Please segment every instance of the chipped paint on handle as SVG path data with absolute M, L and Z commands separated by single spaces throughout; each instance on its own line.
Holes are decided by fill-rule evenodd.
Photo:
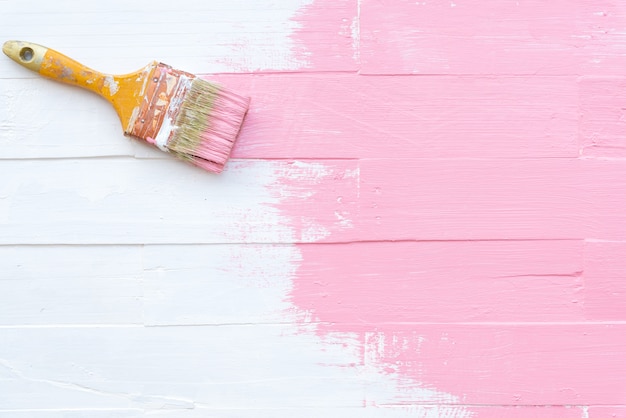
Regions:
M 192 80 L 196 78 L 195 75 L 176 69 L 162 63 L 154 63 L 150 68 L 146 68 L 146 74 L 150 74 L 145 79 L 140 94 L 142 101 L 136 108 L 125 130 L 126 135 L 144 139 L 165 152 L 169 152 L 167 143 L 175 128 L 174 121 L 181 107 L 182 101 L 190 88 Z
M 9 41 L 4 44 L 3 51 L 12 59 L 21 65 L 38 73 L 43 76 L 57 80 L 65 83 L 79 86 L 93 91 L 108 99 L 115 95 L 119 89 L 119 85 L 113 76 L 107 75 L 91 69 L 68 57 L 54 50 L 34 43 L 19 41 Z
M 143 100 L 144 81 L 150 79 L 150 73 L 156 66 L 155 62 L 138 71 L 123 75 L 115 75 L 105 74 L 92 69 L 57 51 L 34 43 L 21 41 L 7 41 L 3 46 L 3 52 L 17 63 L 44 76 L 68 84 L 77 86 L 94 92 L 104 98 L 112 104 L 118 114 L 122 124 L 125 129 L 129 126 L 133 113 Z

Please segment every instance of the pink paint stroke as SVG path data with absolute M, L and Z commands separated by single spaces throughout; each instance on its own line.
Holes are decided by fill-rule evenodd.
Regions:
M 236 158 L 496 158 L 515 159 L 545 157 L 575 157 L 579 156 L 577 107 L 578 89 L 575 77 L 480 78 L 451 76 L 439 77 L 403 77 L 387 76 L 367 77 L 351 74 L 278 74 L 280 75 L 220 76 L 219 80 L 238 92 L 254 98 L 233 154 Z M 620 125 L 615 125 L 612 135 L 617 136 Z M 597 113 L 590 104 L 590 117 Z
M 539 74 L 562 75 L 621 75 L 626 64 L 626 38 L 622 32 L 626 21 L 626 5 L 619 0 L 580 1 L 554 0 L 548 2 L 541 0 L 509 1 L 491 0 L 474 1 L 460 0 L 437 1 L 420 0 L 362 0 L 360 9 L 361 33 L 361 74 L 506 74 L 529 75 Z
M 347 0 L 321 1 L 317 0 L 301 8 L 292 19 L 298 26 L 291 37 L 294 43 L 293 52 L 295 57 L 300 61 L 306 63 L 305 68 L 317 71 L 349 71 L 353 72 L 358 69 L 356 58 L 355 44 L 353 28 L 357 17 L 357 0 Z
M 353 71 L 361 61 L 360 74 L 389 74 L 384 76 L 329 74 L 231 77 L 228 81 L 259 97 L 234 154 L 244 158 L 344 159 L 319 162 L 284 173 L 284 183 L 294 196 L 282 198 L 280 206 L 299 238 L 319 243 L 298 245 L 303 256 L 289 300 L 310 320 L 317 322 L 320 336 L 358 336 L 363 364 L 398 378 L 397 404 L 415 402 L 403 384 L 453 394 L 461 405 L 520 405 L 513 416 L 584 416 L 586 405 L 623 405 L 626 401 L 626 334 L 623 299 L 626 250 L 620 241 L 626 240 L 626 161 L 588 158 L 623 156 L 622 132 L 623 82 L 619 77 L 626 64 L 626 44 L 619 28 L 626 24 L 625 7 L 617 1 L 583 2 L 429 2 L 373 0 L 343 1 L 318 0 L 305 7 L 295 19 L 303 26 L 294 36 L 298 51 L 318 71 Z M 359 42 L 347 36 L 335 45 L 324 35 L 340 16 L 343 25 L 357 17 Z M 590 408 L 589 417 L 622 413 L 621 408 Z M 497 416 L 492 409 L 467 408 L 474 416 Z M 539 413 L 532 405 L 562 405 Z M 317 237 L 310 235 L 312 225 L 323 231 Z M 348 60 L 348 40 L 355 55 Z M 396 76 L 415 73 L 435 76 Z

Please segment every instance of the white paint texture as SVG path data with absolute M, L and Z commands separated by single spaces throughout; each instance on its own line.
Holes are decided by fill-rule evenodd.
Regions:
M 245 408 L 248 415 L 256 409 L 337 407 L 348 408 L 354 416 L 360 416 L 364 400 L 369 406 L 394 403 L 397 399 L 398 376 L 380 374 L 376 367 L 360 354 L 357 340 L 350 344 L 350 337 L 319 339 L 313 331 L 315 326 L 296 325 L 296 312 L 284 298 L 290 288 L 293 271 L 301 255 L 294 245 L 232 245 L 0 246 L 0 257 L 8 263 L 0 281 L 0 412 L 27 410 L 50 411 L 50 417 L 62 410 L 99 409 L 122 411 L 126 408 L 138 411 L 210 411 L 211 416 L 236 416 L 230 408 Z M 413 401 L 455 401 L 447 395 L 407 385 L 402 396 Z M 399 409 L 376 408 L 377 416 L 404 416 Z
M 154 59 L 195 74 L 265 71 L 290 71 L 308 67 L 304 54 L 293 53 L 297 48 L 291 35 L 301 25 L 292 17 L 312 0 L 290 0 L 251 2 L 245 0 L 189 1 L 182 7 L 167 2 L 114 0 L 103 3 L 64 1 L 62 7 L 55 3 L 32 0 L 0 3 L 0 40 L 22 39 L 40 43 L 62 52 L 90 67 L 105 73 L 120 74 L 136 71 Z M 147 152 L 136 148 L 122 137 L 123 130 L 113 109 L 102 105 L 101 99 L 88 92 L 39 79 L 36 75 L 3 61 L 0 76 L 0 140 L 0 158 L 15 158 L 127 155 Z M 75 123 L 68 123 L 70 114 Z M 47 92 L 44 96 L 39 93 L 42 89 Z M 85 124 L 77 123 L 80 118 Z
M 278 161 L 232 161 L 221 176 L 208 176 L 202 171 L 173 160 L 89 159 L 4 160 L 0 166 L 0 176 L 14 180 L 0 185 L 0 210 L 4 220 L 0 244 L 74 244 L 201 243 L 278 243 L 311 242 L 324 237 L 328 232 L 310 217 L 301 216 L 302 231 L 293 230 L 293 218 L 282 214 L 277 207 L 285 201 L 307 202 L 313 198 L 309 188 L 327 179 L 331 181 L 336 173 L 321 163 Z M 357 177 L 348 170 L 347 175 L 355 182 Z
M 443 418 L 488 417 L 592 417 L 623 413 L 623 342 L 623 242 L 603 241 L 623 238 L 623 178 L 623 124 L 620 88 L 624 79 L 578 77 L 591 69 L 621 69 L 617 13 L 607 13 L 607 29 L 592 22 L 580 29 L 575 22 L 587 19 L 590 2 L 496 2 L 492 4 L 362 0 L 315 1 L 311 0 L 192 0 L 180 5 L 161 1 L 56 2 L 0 0 L 0 39 L 23 39 L 46 44 L 108 74 L 134 71 L 155 59 L 253 94 L 252 108 L 231 162 L 219 177 L 183 164 L 160 151 L 123 137 L 115 111 L 91 93 L 43 80 L 0 56 L 0 299 L 0 418 L 399 417 Z M 568 36 L 555 43 L 550 34 L 566 22 L 574 35 L 592 30 L 589 44 Z M 446 25 L 428 27 L 430 9 Z M 467 40 L 479 47 L 480 60 L 463 43 Z M 614 67 L 594 61 L 604 52 Z M 478 18 L 476 26 L 462 24 L 466 16 Z M 516 7 L 531 16 L 522 20 Z M 424 21 L 415 31 L 414 17 Z M 512 25 L 512 34 L 497 35 Z
M 354 187 L 360 179 L 357 165 L 338 171 L 331 162 L 232 161 L 221 176 L 213 176 L 168 158 L 162 153 L 123 138 L 114 111 L 90 93 L 42 80 L 5 60 L 0 60 L 0 178 L 0 296 L 0 417 L 70 418 L 331 416 L 354 417 L 468 417 L 463 407 L 429 405 L 436 402 L 454 403 L 454 397 L 404 381 L 364 358 L 356 335 L 317 337 L 314 324 L 302 325 L 308 319 L 288 301 L 293 278 L 302 256 L 295 242 L 315 242 L 331 232 L 305 213 L 294 219 L 279 211 L 280 204 L 314 202 L 313 187 L 338 178 Z M 297 53 L 292 35 L 299 25 L 294 17 L 311 0 L 249 1 L 193 1 L 177 8 L 166 2 L 129 2 L 117 0 L 105 3 L 65 2 L 62 11 L 57 4 L 33 1 L 0 2 L 0 39 L 25 39 L 49 45 L 99 70 L 114 73 L 135 70 L 154 58 L 194 73 L 303 70 L 309 66 L 305 53 Z M 349 209 L 334 212 L 332 221 L 340 229 L 353 228 Z M 329 188 L 330 196 L 350 202 L 356 196 Z M 358 33 L 357 18 L 346 23 L 347 32 Z M 426 404 L 412 407 L 394 407 L 400 400 Z
M 29 0 L 7 2 L 0 16 L 0 39 L 32 40 L 61 51 L 95 69 L 114 74 L 134 71 L 155 59 L 192 73 L 241 72 L 264 70 L 298 70 L 307 63 L 292 54 L 294 43 L 290 36 L 299 24 L 291 18 L 312 0 L 284 0 L 253 2 L 243 0 L 187 1 L 184 6 L 168 2 L 114 0 L 103 3 L 87 3 L 73 0 L 64 2 L 62 8 L 56 3 Z M 33 78 L 17 68 L 6 66 L 0 78 Z

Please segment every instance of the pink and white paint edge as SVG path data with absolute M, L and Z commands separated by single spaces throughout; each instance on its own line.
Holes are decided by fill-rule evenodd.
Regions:
M 388 79 L 358 76 L 337 80 L 336 89 L 323 90 L 333 75 L 280 81 L 298 100 L 289 111 L 293 119 L 306 124 L 311 114 L 311 129 L 302 128 L 291 151 L 323 159 L 335 150 L 345 160 L 332 162 L 334 184 L 316 185 L 311 192 L 313 204 L 283 203 L 280 209 L 292 217 L 299 231 L 302 218 L 317 219 L 328 232 L 317 244 L 297 244 L 302 256 L 289 299 L 323 339 L 357 340 L 360 362 L 396 379 L 397 391 L 389 402 L 393 405 L 458 404 L 456 412 L 473 416 L 592 416 L 593 405 L 624 404 L 625 344 L 619 268 L 611 267 L 626 254 L 620 242 L 602 243 L 606 240 L 624 240 L 624 162 L 582 158 L 620 155 L 618 110 L 624 107 L 623 94 L 594 94 L 619 90 L 621 59 L 614 51 L 626 49 L 614 28 L 626 23 L 624 10 L 617 2 L 574 6 L 558 1 L 547 10 L 536 3 L 502 5 L 496 8 L 461 2 L 386 2 L 364 0 L 349 3 L 354 14 L 342 20 L 356 22 L 357 67 L 364 74 L 389 74 Z M 490 91 L 476 85 L 492 83 L 508 93 L 493 101 L 485 100 Z M 324 15 L 326 2 L 318 1 L 307 7 L 308 17 Z M 306 43 L 318 64 L 329 50 Z M 298 36 L 306 42 L 308 34 L 321 29 L 313 19 Z M 506 103 L 513 88 L 525 97 Z M 395 74 L 433 74 L 430 78 L 399 77 Z M 385 402 L 367 397 L 364 404 L 379 405 Z M 557 86 L 563 90 L 556 96 L 548 92 Z M 368 102 L 371 95 L 389 100 Z M 539 74 L 550 74 L 545 86 Z M 595 79 L 578 79 L 578 75 L 594 75 Z M 508 25 L 510 14 L 520 24 Z M 274 153 L 267 144 L 260 152 Z M 301 141 L 302 136 L 321 140 Z
M 90 416 L 207 416 L 314 416 L 529 417 L 602 417 L 623 414 L 624 342 L 623 338 L 624 170 L 620 140 L 621 113 L 622 7 L 617 1 L 573 5 L 567 2 L 482 5 L 464 2 L 273 1 L 275 20 L 244 22 L 238 41 L 223 41 L 216 23 L 215 44 L 176 63 L 195 72 L 297 72 L 293 74 L 222 75 L 227 84 L 249 86 L 257 102 L 235 156 L 253 161 L 234 161 L 218 181 L 166 161 L 72 158 L 142 154 L 123 143 L 111 145 L 105 128 L 78 145 L 61 132 L 57 109 L 42 99 L 24 110 L 17 105 L 18 79 L 1 82 L 11 117 L 3 157 L 28 160 L 2 162 L 4 179 L 21 170 L 20 182 L 0 185 L 3 253 L 14 268 L 5 269 L 12 292 L 0 292 L 5 322 L 0 329 L 1 388 L 5 416 Z M 61 106 L 82 117 L 68 130 L 84 131 L 96 102 L 62 99 Z M 56 25 L 59 38 L 74 43 L 76 25 Z M 20 80 L 22 89 L 36 98 L 37 81 Z M 40 129 L 41 138 L 22 134 L 21 126 Z M 242 2 L 213 3 L 240 12 Z M 195 2 L 199 13 L 214 16 L 204 2 Z M 268 36 L 245 36 L 268 26 Z M 35 355 L 23 348 L 46 347 Z M 150 58 L 162 55 L 141 47 Z M 56 132 L 56 142 L 41 141 Z M 185 27 L 180 36 L 199 31 Z M 36 209 L 45 202 L 45 217 Z

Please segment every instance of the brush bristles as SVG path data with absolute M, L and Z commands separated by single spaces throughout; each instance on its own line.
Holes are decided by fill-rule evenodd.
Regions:
M 167 141 L 166 148 L 180 158 L 209 171 L 218 173 L 222 171 L 229 156 L 242 124 L 249 106 L 249 98 L 240 96 L 216 84 L 198 78 L 194 78 L 189 89 L 182 100 L 179 111 L 173 124 L 174 128 L 172 134 Z

